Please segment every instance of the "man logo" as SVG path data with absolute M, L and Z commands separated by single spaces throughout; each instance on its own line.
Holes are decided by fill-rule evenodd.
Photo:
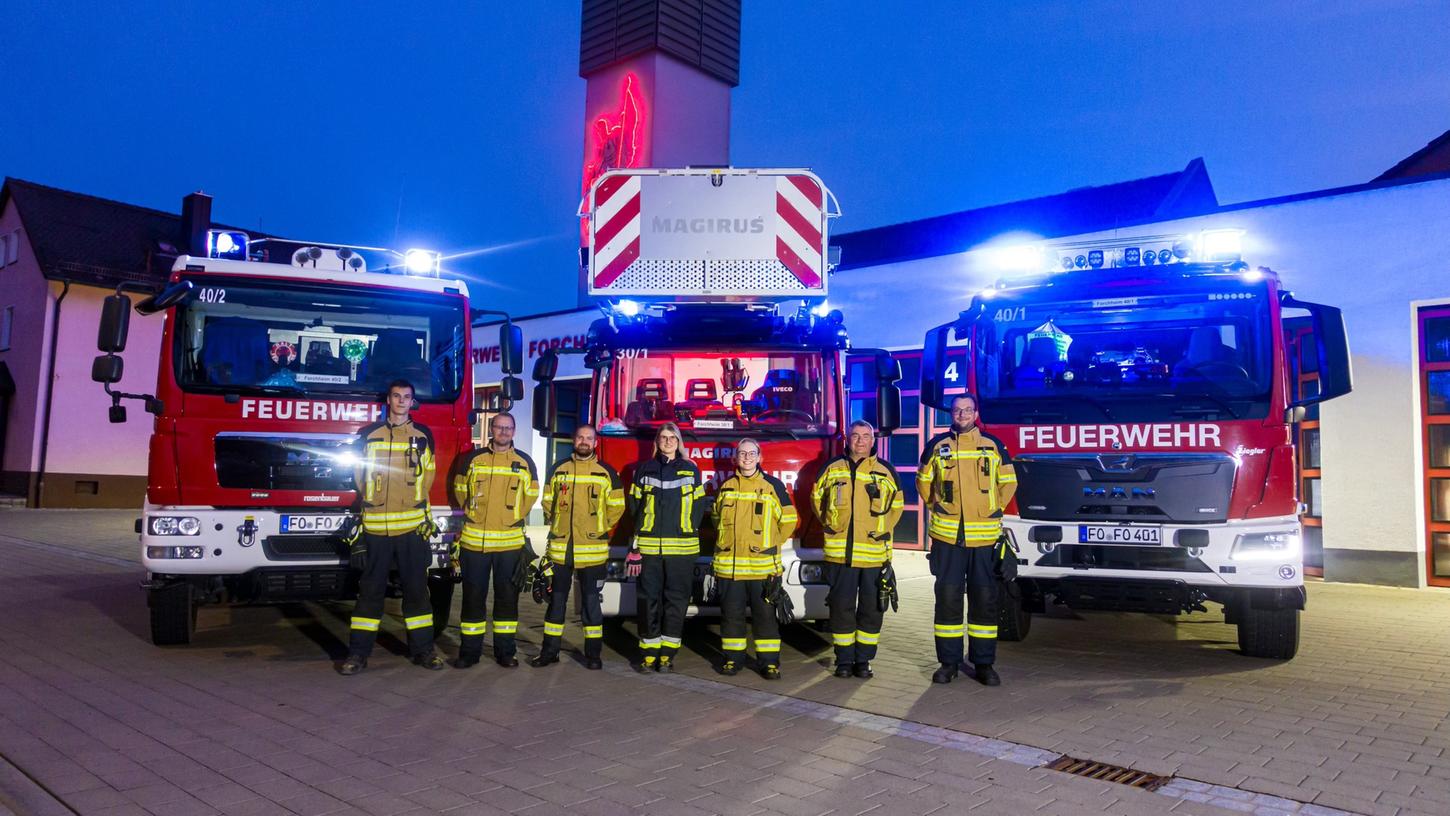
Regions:
M 1282 565 L 1279 569 L 1279 574 L 1282 579 L 1287 580 L 1294 578 L 1296 574 L 1296 568 L 1290 565 Z

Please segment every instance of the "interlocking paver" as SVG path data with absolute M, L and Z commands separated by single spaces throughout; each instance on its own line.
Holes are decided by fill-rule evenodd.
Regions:
M 1210 615 L 1179 620 L 1057 610 L 1036 619 L 1029 642 L 1001 645 L 1004 687 L 988 690 L 967 681 L 931 686 L 930 582 L 910 573 L 910 555 L 902 554 L 904 610 L 888 617 L 874 681 L 828 679 L 829 647 L 809 630 L 789 633 L 784 682 L 712 674 L 706 626 L 691 622 L 678 683 L 623 672 L 621 655 L 606 654 L 614 671 L 590 674 L 571 661 L 547 671 L 499 670 L 486 662 L 470 672 L 426 673 L 405 664 L 399 630 L 386 632 L 370 670 L 346 681 L 330 671 L 346 638 L 348 604 L 203 610 L 192 648 L 160 650 L 147 645 L 144 601 L 136 590 L 131 513 L 0 512 L 0 604 L 13 626 L 1 634 L 0 693 L 23 703 L 0 712 L 0 751 L 81 812 L 153 810 L 177 801 L 175 812 L 274 813 L 623 813 L 928 813 L 944 807 L 976 813 L 1225 813 L 1221 807 L 1077 779 L 984 756 L 990 738 L 1243 788 L 1245 797 L 1267 794 L 1370 812 L 1443 812 L 1450 778 L 1450 697 L 1439 669 L 1449 656 L 1450 593 L 1313 585 L 1300 658 L 1280 665 L 1234 655 L 1232 630 Z M 1367 637 L 1365 620 L 1406 621 L 1404 626 L 1374 629 L 1377 650 L 1363 657 L 1341 646 Z M 525 654 L 539 638 L 539 608 L 523 605 Z M 630 636 L 611 627 L 608 643 L 629 649 Z

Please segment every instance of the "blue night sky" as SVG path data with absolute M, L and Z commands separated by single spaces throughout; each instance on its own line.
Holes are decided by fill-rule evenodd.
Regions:
M 309 240 L 461 250 L 499 248 L 452 265 L 473 283 L 476 303 L 498 302 L 518 314 L 573 306 L 584 83 L 577 75 L 579 4 L 569 1 L 464 4 L 329 3 L 115 3 L 6 2 L 0 56 L 0 174 L 176 212 L 183 194 L 200 188 L 215 196 L 217 220 Z M 1440 0 L 1214 0 L 1064 0 L 1060 2 L 746 2 L 741 85 L 733 94 L 732 161 L 739 166 L 812 166 L 831 184 L 846 213 L 833 229 L 852 230 L 1180 169 L 1201 155 L 1224 203 L 1367 181 L 1450 127 L 1450 5 Z

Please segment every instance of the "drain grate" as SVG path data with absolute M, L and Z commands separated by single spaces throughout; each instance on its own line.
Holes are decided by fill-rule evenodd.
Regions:
M 1169 782 L 1170 777 L 1156 775 L 1110 764 L 1082 759 L 1064 755 L 1046 766 L 1049 769 L 1087 778 L 1125 785 L 1149 791 L 1153 791 Z

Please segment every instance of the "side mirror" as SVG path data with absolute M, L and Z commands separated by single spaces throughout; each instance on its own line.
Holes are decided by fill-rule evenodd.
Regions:
M 878 385 L 876 393 L 877 414 L 876 421 L 878 432 L 881 436 L 888 436 L 901 426 L 901 402 L 900 391 L 894 382 L 881 381 Z
M 506 323 L 500 327 L 499 342 L 502 372 L 508 375 L 515 375 L 523 372 L 523 345 L 522 330 L 517 326 L 511 323 Z
M 1303 405 L 1294 405 L 1286 409 L 1285 414 L 1285 423 L 1291 425 L 1300 423 L 1304 421 L 1307 415 L 1307 408 Z
M 558 362 L 558 354 L 551 349 L 541 353 L 535 363 L 532 377 L 536 383 L 544 383 L 551 382 L 557 374 Z
M 1302 309 L 1309 312 L 1319 381 L 1319 391 L 1313 397 L 1296 401 L 1295 405 L 1307 405 L 1325 401 L 1350 393 L 1352 389 L 1351 364 L 1346 329 L 1340 308 L 1295 299 L 1291 294 L 1286 293 L 1281 296 L 1281 307 Z
M 922 403 L 935 408 L 945 408 L 943 374 L 947 356 L 947 337 L 951 325 L 943 325 L 930 330 L 926 333 L 923 344 L 923 357 L 920 369 L 920 399 Z
M 147 298 L 137 304 L 136 310 L 143 315 L 148 315 L 168 309 L 182 301 L 195 288 L 191 281 L 179 281 L 168 286 L 160 293 Z
M 893 383 L 898 382 L 901 378 L 901 371 L 900 362 L 885 351 L 879 351 L 875 356 L 875 362 L 876 374 L 878 382 Z
M 556 393 L 554 384 L 550 382 L 542 382 L 534 387 L 532 407 L 532 424 L 535 431 L 546 437 L 553 437 L 556 421 Z
M 504 378 L 502 382 L 501 395 L 503 399 L 512 402 L 516 402 L 524 397 L 524 386 L 523 382 L 519 377 L 509 376 Z
M 612 364 L 613 360 L 612 354 L 606 350 L 600 349 L 591 349 L 585 353 L 585 366 L 591 370 L 597 371 L 609 368 Z
M 120 381 L 123 375 L 123 358 L 112 354 L 106 354 L 94 358 L 91 375 L 94 382 L 107 384 L 114 384 Z
M 104 298 L 98 333 L 97 344 L 98 350 L 109 353 L 117 353 L 125 350 L 128 333 L 131 304 L 130 298 L 123 294 L 117 293 Z
M 115 424 L 125 423 L 127 420 L 127 411 L 125 406 L 118 404 L 114 404 L 108 408 L 108 418 L 110 423 Z

